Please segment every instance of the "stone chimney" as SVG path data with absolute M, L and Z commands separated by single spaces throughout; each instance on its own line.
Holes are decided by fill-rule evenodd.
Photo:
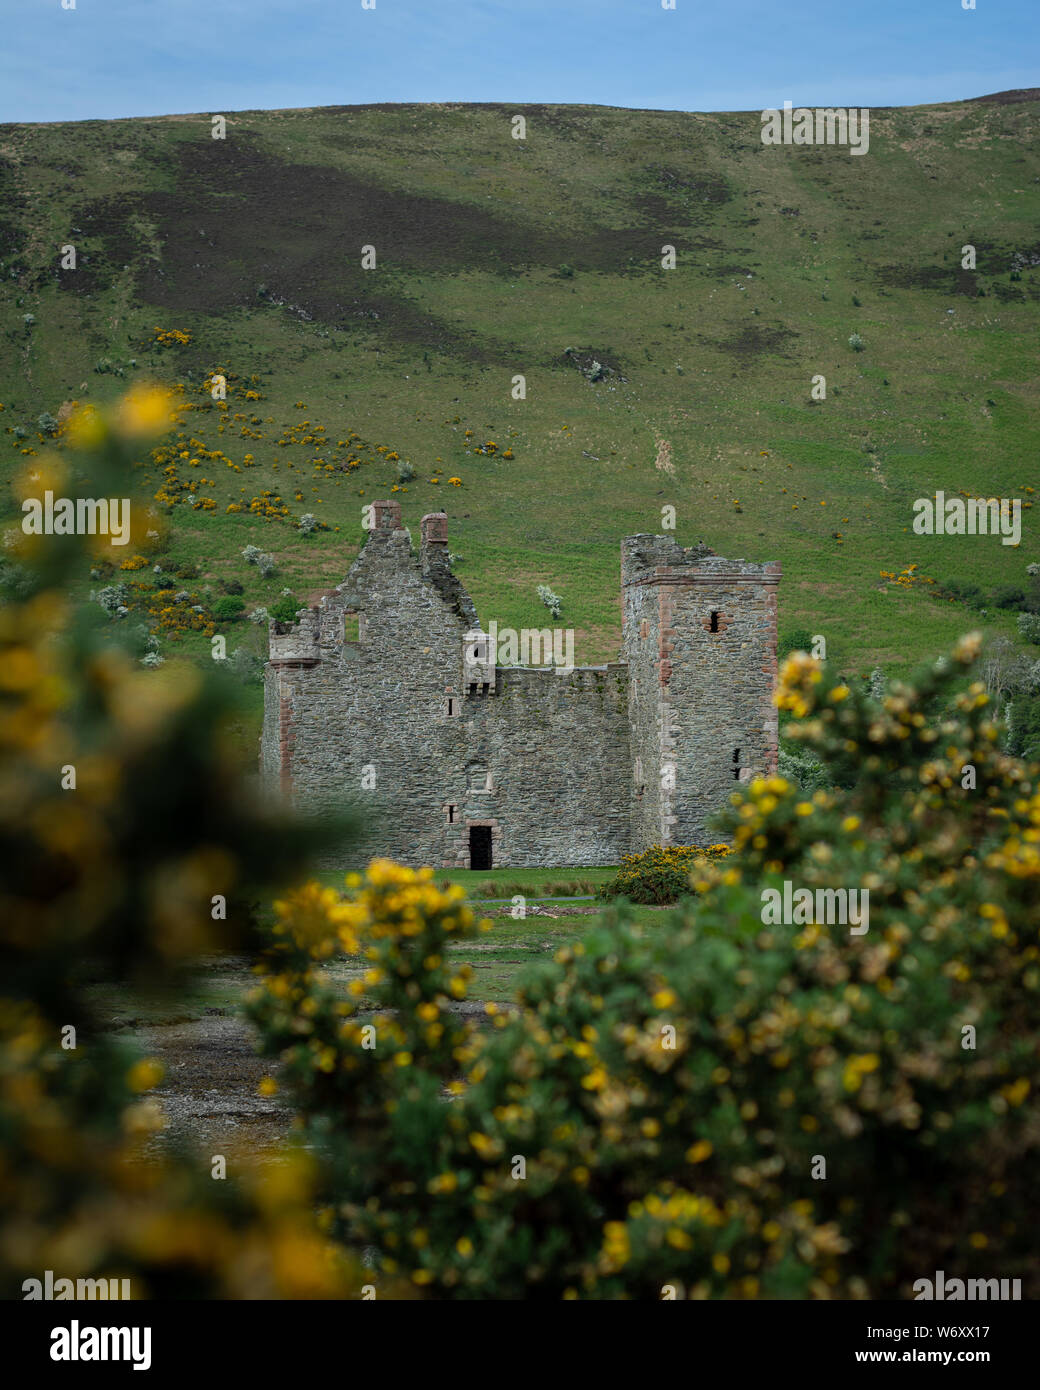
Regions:
M 388 534 L 402 528 L 402 518 L 400 502 L 394 500 L 381 500 L 373 503 L 373 534 L 380 533 Z
M 450 567 L 448 557 L 448 519 L 445 512 L 426 514 L 421 520 L 421 564 L 424 572 L 439 571 L 447 571 Z

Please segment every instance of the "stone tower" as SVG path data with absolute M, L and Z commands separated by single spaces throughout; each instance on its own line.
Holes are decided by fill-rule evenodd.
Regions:
M 628 668 L 632 758 L 631 834 L 633 846 L 707 843 L 707 819 L 724 805 L 736 782 L 775 771 L 777 763 L 777 712 L 772 699 L 777 677 L 777 589 L 781 566 L 727 560 L 703 545 L 685 549 L 665 536 L 637 535 L 622 541 L 623 654 Z

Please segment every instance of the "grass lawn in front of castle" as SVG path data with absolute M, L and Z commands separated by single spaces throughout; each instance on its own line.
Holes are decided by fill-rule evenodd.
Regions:
M 434 882 L 439 886 L 458 884 L 465 888 L 471 901 L 505 900 L 521 894 L 530 899 L 584 897 L 594 895 L 598 887 L 613 878 L 617 872 L 617 866 L 586 867 L 502 868 L 489 871 L 452 868 L 435 868 Z M 318 872 L 317 879 L 327 886 L 343 888 L 346 874 L 351 870 Z

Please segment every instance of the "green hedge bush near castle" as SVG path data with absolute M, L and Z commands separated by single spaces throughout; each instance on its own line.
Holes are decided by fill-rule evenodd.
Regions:
M 488 1003 L 482 1027 L 450 1008 L 465 996 L 469 972 L 458 949 L 491 923 L 477 923 L 458 889 L 437 890 L 431 874 L 376 860 L 345 897 L 311 884 L 280 903 L 266 971 L 248 1007 L 324 1161 L 322 1224 L 332 1240 L 373 1248 L 375 1284 L 396 1278 L 439 1298 L 912 1298 L 912 1282 L 941 1269 L 961 1277 L 1020 1277 L 1035 1269 L 1034 1177 L 1040 1134 L 1039 770 L 1005 755 L 982 684 L 960 690 L 979 650 L 972 637 L 910 684 L 892 683 L 880 702 L 838 683 L 803 653 L 785 663 L 778 694 L 789 737 L 829 768 L 835 788 L 808 797 L 783 777 L 757 780 L 735 795 L 724 826 L 736 852 L 726 863 L 697 862 L 693 897 L 653 929 L 641 928 L 622 905 L 578 943 L 530 971 L 512 1011 Z M 795 887 L 869 890 L 869 931 L 853 936 L 846 924 L 763 926 L 763 889 Z M 341 952 L 364 955 L 369 968 L 345 996 L 322 971 Z

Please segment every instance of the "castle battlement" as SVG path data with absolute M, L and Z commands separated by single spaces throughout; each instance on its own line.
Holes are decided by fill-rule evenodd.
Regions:
M 357 806 L 367 830 L 359 854 L 382 854 L 413 864 L 484 867 L 609 864 L 652 843 L 705 843 L 710 817 L 725 804 L 735 782 L 776 770 L 778 720 L 772 698 L 776 678 L 777 564 L 726 559 L 704 544 L 683 548 L 671 536 L 633 535 L 621 540 L 622 660 L 600 666 L 499 664 L 466 590 L 450 567 L 447 514 L 424 515 L 417 552 L 394 499 L 372 505 L 372 527 L 345 580 L 291 624 L 271 624 L 261 755 L 263 775 L 300 803 Z

